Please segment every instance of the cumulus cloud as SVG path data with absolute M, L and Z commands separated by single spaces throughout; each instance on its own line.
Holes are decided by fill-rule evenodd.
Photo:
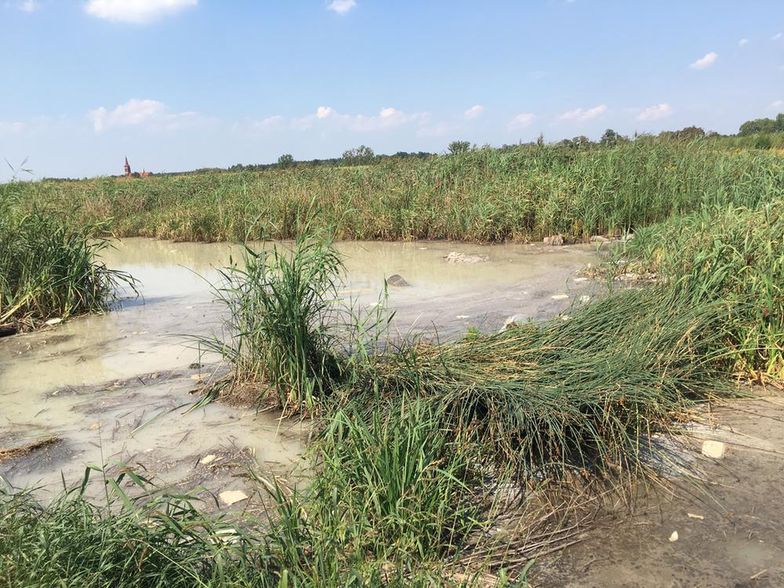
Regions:
M 747 45 L 749 42 L 749 40 L 745 38 L 743 38 L 739 40 L 738 45 L 739 47 L 743 47 Z
M 718 58 L 718 53 L 711 51 L 691 64 L 690 63 L 690 68 L 694 69 L 699 70 L 705 69 L 712 66 L 716 62 Z
M 591 108 L 578 108 L 562 113 L 559 117 L 560 120 L 569 121 L 576 121 L 581 122 L 594 119 L 600 116 L 606 112 L 608 106 L 601 104 Z
M 778 99 L 780 100 L 775 100 L 768 106 L 769 110 L 777 111 L 781 111 L 784 107 L 784 100 Z
M 129 127 L 143 127 L 156 130 L 174 130 L 182 128 L 194 122 L 197 118 L 196 113 L 192 112 L 173 113 L 160 101 L 148 99 L 133 99 L 110 110 L 104 107 L 100 107 L 88 112 L 88 118 L 92 121 L 95 132 L 99 133 L 116 128 Z
M 183 10 L 197 5 L 199 0 L 87 0 L 84 9 L 87 14 L 99 18 L 116 22 L 125 22 L 139 24 L 147 23 L 163 17 L 173 15 Z
M 356 0 L 333 0 L 327 6 L 328 10 L 335 12 L 339 14 L 343 14 L 347 13 L 351 10 L 356 7 Z
M 637 120 L 642 121 L 653 121 L 665 118 L 671 115 L 673 111 L 672 106 L 666 103 L 662 103 L 642 109 L 637 116 Z
M 484 106 L 477 104 L 467 109 L 464 113 L 464 118 L 470 120 L 475 119 L 482 115 L 485 109 Z
M 425 113 L 408 114 L 392 107 L 386 107 L 380 110 L 377 115 L 351 114 L 340 113 L 330 106 L 319 106 L 314 114 L 293 119 L 292 126 L 297 129 L 308 129 L 319 123 L 324 124 L 330 124 L 338 128 L 342 128 L 356 132 L 364 132 L 383 131 L 395 128 L 411 123 L 426 123 L 429 116 Z
M 533 113 L 525 112 L 520 113 L 513 117 L 509 124 L 509 128 L 513 130 L 526 128 L 532 124 L 536 117 Z

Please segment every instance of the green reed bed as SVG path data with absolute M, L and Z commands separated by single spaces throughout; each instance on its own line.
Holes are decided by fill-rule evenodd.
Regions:
M 105 310 L 114 293 L 116 287 L 122 284 L 133 287 L 133 280 L 128 274 L 107 268 L 100 258 L 100 252 L 108 246 L 107 240 L 91 238 L 93 230 L 73 228 L 55 215 L 34 211 L 26 213 L 16 210 L 9 200 L 0 200 L 0 324 L 9 323 L 24 328 L 32 327 L 51 318 L 65 318 L 82 313 Z
M 481 149 L 458 155 L 436 156 L 422 160 L 387 159 L 374 165 L 306 167 L 249 172 L 206 173 L 130 180 L 107 178 L 67 182 L 48 181 L 24 184 L 23 205 L 46 206 L 78 226 L 111 219 L 111 228 L 118 236 L 148 236 L 178 240 L 211 241 L 269 238 L 288 239 L 301 235 L 305 228 L 333 228 L 337 239 L 397 240 L 402 239 L 450 239 L 485 242 L 538 240 L 556 232 L 575 238 L 637 228 L 711 204 L 755 205 L 784 194 L 784 158 L 775 153 L 757 150 L 729 151 L 710 142 L 659 142 L 642 140 L 612 148 L 567 149 L 556 146 L 521 146 L 504 149 Z
M 705 208 L 698 212 L 640 229 L 617 255 L 616 263 L 619 270 L 656 274 L 657 279 L 687 299 L 689 305 L 696 307 L 709 303 L 720 305 L 724 318 L 722 352 L 738 373 L 764 378 L 784 379 L 784 237 L 784 199 L 778 199 L 755 208 L 735 206 Z
M 358 318 L 336 306 L 342 266 L 329 242 L 303 238 L 290 251 L 246 252 L 245 265 L 227 269 L 219 293 L 229 312 L 225 341 L 207 342 L 225 355 L 232 369 L 221 390 L 226 395 L 241 393 L 248 383 L 252 401 L 320 415 L 309 454 L 312 477 L 304 487 L 289 489 L 280 483 L 258 478 L 274 500 L 268 526 L 240 519 L 231 528 L 247 529 L 230 541 L 218 540 L 227 525 L 187 508 L 115 511 L 62 502 L 43 510 L 24 495 L 0 498 L 0 565 L 11 585 L 32 582 L 34 572 L 65 585 L 245 585 L 260 586 L 473 585 L 490 576 L 502 586 L 508 576 L 521 583 L 540 542 L 528 549 L 529 520 L 519 513 L 514 535 L 496 535 L 503 496 L 514 495 L 504 508 L 521 509 L 552 489 L 575 500 L 588 488 L 623 489 L 657 471 L 655 457 L 667 458 L 652 439 L 685 418 L 697 402 L 738 394 L 731 377 L 764 375 L 781 382 L 782 253 L 781 198 L 729 205 L 714 193 L 699 211 L 639 230 L 608 268 L 608 275 L 655 272 L 655 282 L 612 289 L 608 295 L 544 323 L 517 325 L 495 335 L 476 334 L 454 343 L 380 341 L 373 332 L 384 321 Z

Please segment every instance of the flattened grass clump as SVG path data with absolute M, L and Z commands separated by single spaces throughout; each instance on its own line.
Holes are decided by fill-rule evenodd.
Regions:
M 717 307 L 711 305 L 685 310 L 681 300 L 669 291 L 630 291 L 621 292 L 577 310 L 564 321 L 560 318 L 544 323 L 513 327 L 499 334 L 474 336 L 456 344 L 414 346 L 399 354 L 385 356 L 377 367 L 375 384 L 384 396 L 401 398 L 411 394 L 424 399 L 441 418 L 439 426 L 482 449 L 478 453 L 487 464 L 509 472 L 518 480 L 564 479 L 577 472 L 605 478 L 643 473 L 643 458 L 651 453 L 650 441 L 652 434 L 668 430 L 690 401 L 704 399 L 721 390 L 717 384 L 721 371 L 717 361 L 723 316 Z
M 105 310 L 114 293 L 115 287 L 122 283 L 133 287 L 133 280 L 128 274 L 107 268 L 99 259 L 100 252 L 109 245 L 104 239 L 91 239 L 91 228 L 77 229 L 68 226 L 60 219 L 36 212 L 20 215 L 14 214 L 9 203 L 0 202 L 0 324 L 12 323 L 22 327 L 32 327 L 51 318 L 66 318 L 78 314 Z

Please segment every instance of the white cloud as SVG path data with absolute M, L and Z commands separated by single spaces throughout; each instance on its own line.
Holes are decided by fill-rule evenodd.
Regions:
M 743 47 L 747 45 L 749 42 L 750 41 L 746 38 L 743 38 L 739 40 L 738 45 L 739 47 Z
M 510 130 L 522 129 L 527 127 L 531 125 L 536 118 L 533 113 L 524 112 L 518 114 L 510 121 L 509 126 Z
M 89 111 L 88 116 L 92 122 L 95 132 L 100 133 L 114 128 L 123 127 L 142 126 L 149 129 L 158 130 L 177 130 L 197 121 L 197 113 L 191 112 L 173 113 L 169 111 L 165 104 L 159 101 L 148 99 L 132 99 L 124 104 L 118 105 L 112 110 L 102 107 Z
M 187 8 L 198 5 L 198 0 L 87 0 L 84 9 L 91 16 L 111 21 L 141 24 L 153 21 L 165 16 L 173 15 Z
M 769 110 L 780 111 L 784 109 L 784 100 L 778 99 L 780 100 L 775 100 L 768 106 Z
M 261 120 L 252 122 L 251 125 L 252 129 L 263 131 L 281 128 L 285 122 L 284 117 L 279 115 L 274 115 L 265 118 Z
M 356 7 L 356 0 L 332 0 L 327 7 L 329 11 L 330 10 L 339 14 L 344 14 Z
M 31 13 L 36 11 L 41 7 L 37 0 L 22 0 L 17 5 L 18 9 L 24 12 Z
M 320 119 L 324 119 L 328 118 L 336 113 L 331 107 L 319 106 L 316 112 L 316 118 Z
M 471 107 L 464 112 L 464 118 L 470 120 L 475 119 L 482 115 L 485 109 L 484 106 L 478 104 Z
M 338 113 L 334 108 L 327 106 L 319 106 L 314 114 L 292 119 L 292 127 L 301 130 L 312 128 L 316 124 L 330 124 L 338 128 L 342 128 L 356 132 L 364 132 L 383 131 L 399 127 L 411 123 L 425 124 L 429 119 L 429 115 L 422 113 L 409 114 L 392 107 L 386 107 L 380 110 L 377 115 L 351 114 Z
M 642 109 L 637 116 L 637 120 L 642 121 L 653 121 L 665 118 L 671 115 L 673 111 L 672 106 L 667 103 L 662 103 Z
M 590 108 L 579 108 L 562 113 L 559 117 L 560 120 L 569 121 L 577 121 L 581 122 L 594 119 L 604 114 L 607 110 L 607 106 L 603 104 Z
M 772 42 L 773 41 L 777 41 L 783 38 L 784 38 L 784 33 L 780 32 L 775 34 L 771 37 Z
M 718 54 L 712 51 L 705 55 L 701 58 L 690 64 L 690 68 L 700 70 L 705 69 L 711 66 L 716 62 L 718 58 Z

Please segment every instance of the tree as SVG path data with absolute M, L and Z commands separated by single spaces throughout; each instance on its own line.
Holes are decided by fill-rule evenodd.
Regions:
M 738 134 L 742 136 L 746 135 L 784 132 L 784 115 L 780 114 L 776 119 L 764 118 L 750 120 L 743 123 L 740 127 Z
M 358 147 L 350 149 L 344 152 L 342 158 L 347 165 L 363 165 L 371 163 L 376 158 L 372 148 L 362 145 Z
M 279 166 L 284 168 L 293 166 L 294 162 L 294 157 L 290 154 L 283 154 L 278 158 L 277 162 Z
M 465 153 L 469 151 L 471 147 L 470 142 L 466 141 L 452 141 L 448 146 L 448 150 L 451 155 L 455 155 Z
M 616 146 L 620 140 L 620 136 L 617 132 L 612 129 L 607 129 L 602 136 L 600 140 L 600 144 L 604 146 L 611 147 Z

